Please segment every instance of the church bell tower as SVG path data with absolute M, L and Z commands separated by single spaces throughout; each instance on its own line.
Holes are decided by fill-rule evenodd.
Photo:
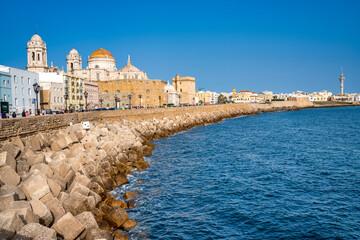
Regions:
M 46 72 L 48 71 L 47 58 L 47 51 L 46 44 L 41 38 L 38 34 L 35 34 L 27 44 L 27 61 L 28 63 L 26 67 L 28 71 L 39 72 Z

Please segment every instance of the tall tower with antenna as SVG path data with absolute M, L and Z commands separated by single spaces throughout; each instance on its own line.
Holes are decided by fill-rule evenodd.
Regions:
M 343 75 L 343 69 L 341 66 L 341 75 L 339 79 L 340 81 L 340 93 L 343 97 L 344 93 L 344 83 L 345 77 Z

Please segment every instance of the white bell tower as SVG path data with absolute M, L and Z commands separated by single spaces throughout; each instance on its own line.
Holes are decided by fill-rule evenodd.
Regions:
M 27 44 L 27 51 L 28 63 L 26 67 L 28 71 L 39 72 L 46 72 L 48 71 L 47 58 L 47 51 L 46 44 L 41 38 L 38 34 L 35 34 Z

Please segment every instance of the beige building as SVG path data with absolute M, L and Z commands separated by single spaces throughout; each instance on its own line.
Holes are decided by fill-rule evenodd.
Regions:
M 195 104 L 204 104 L 206 105 L 211 104 L 212 94 L 212 92 L 208 91 L 204 92 L 206 91 L 199 91 L 195 93 Z
M 85 103 L 86 105 L 87 103 L 87 109 L 91 109 L 98 108 L 99 102 L 99 91 L 98 84 L 95 82 L 85 81 L 83 82 L 84 86 L 84 93 Z M 87 99 L 86 96 L 86 92 L 87 94 Z
M 251 102 L 255 102 L 259 101 L 258 94 L 254 92 L 248 91 L 247 90 L 236 92 L 236 90 L 234 87 L 233 90 L 232 101 L 236 102 L 234 103 Z
M 84 90 L 84 79 L 81 78 L 70 74 L 65 73 L 64 76 L 64 83 L 63 81 L 64 89 L 64 94 L 65 108 L 69 109 L 73 109 L 76 110 L 85 109 Z
M 172 83 L 175 89 L 180 95 L 180 103 L 183 104 L 191 104 L 191 105 L 195 104 L 195 78 L 186 76 L 187 77 L 182 77 L 178 74 L 175 75 L 177 76 L 172 79 Z

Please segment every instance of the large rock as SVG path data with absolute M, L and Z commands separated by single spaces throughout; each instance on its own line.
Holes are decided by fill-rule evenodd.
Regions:
M 87 211 L 91 211 L 91 207 L 87 197 L 77 192 L 73 192 L 75 193 L 70 194 L 69 198 L 66 199 L 63 204 L 64 208 L 66 212 L 70 212 L 75 216 L 83 212 Z
M 95 219 L 93 214 L 92 213 L 87 211 L 77 215 L 77 216 L 74 217 L 85 227 L 85 231 L 82 234 L 83 237 L 79 237 L 81 238 L 85 238 L 87 233 L 92 229 L 98 228 L 98 225 Z
M 49 226 L 53 220 L 53 217 L 51 212 L 46 205 L 39 200 L 35 199 L 34 199 L 30 201 L 31 206 L 34 213 L 35 214 L 39 217 L 39 222 L 44 225 Z
M 0 155 L 0 168 L 6 166 L 6 165 L 10 166 L 13 170 L 16 170 L 16 161 L 14 157 L 9 153 L 5 151 L 6 152 L 1 152 Z
M 45 204 L 51 212 L 53 214 L 54 218 L 55 221 L 59 220 L 64 214 L 65 216 L 65 211 L 61 202 L 56 198 L 53 199 Z
M 128 231 L 129 230 L 133 228 L 137 225 L 137 222 L 135 220 L 127 219 L 121 226 L 121 228 Z
M 61 191 L 61 186 L 52 179 L 47 179 L 47 181 L 51 191 L 55 197 L 59 197 L 58 196 Z
M 113 235 L 113 237 L 114 235 L 113 240 L 129 240 L 128 236 L 122 231 L 122 230 L 118 229 L 114 231 Z
M 77 192 L 85 196 L 88 196 L 90 192 L 90 189 L 83 185 L 79 183 L 76 182 L 72 184 L 69 189 L 70 193 L 71 194 L 75 192 Z
M 6 205 L 10 204 L 11 202 L 15 201 L 15 194 L 14 192 L 12 193 L 5 194 L 0 196 L 0 212 L 4 210 Z
M 122 208 L 117 206 L 118 207 L 109 207 L 104 206 L 104 207 L 100 209 L 104 212 L 104 220 L 106 220 L 111 225 L 115 227 L 119 227 L 128 219 L 128 215 L 126 211 Z
M 14 239 L 12 240 L 27 240 L 31 239 L 38 240 L 55 240 L 57 239 L 56 235 L 56 231 L 53 229 L 45 227 L 38 223 L 29 223 L 21 228 L 17 233 Z
M 18 136 L 14 138 L 12 142 L 13 144 L 19 148 L 21 152 L 24 151 L 25 146 L 24 145 L 20 137 Z
M 9 153 L 12 157 L 16 159 L 19 155 L 21 153 L 20 148 L 13 143 L 12 142 L 10 143 L 6 143 L 0 150 L 0 152 L 4 152 L 5 151 Z
M 56 221 L 52 227 L 54 230 L 65 238 L 70 240 L 75 239 L 83 232 L 85 228 L 71 213 L 67 213 L 57 221 Z
M 29 208 L 27 209 L 32 210 L 30 203 L 27 201 L 14 201 L 9 203 L 8 204 L 4 206 L 6 207 L 3 209 L 7 210 L 12 209 L 16 209 Z
M 116 185 L 120 186 L 124 184 L 128 183 L 128 180 L 125 174 L 121 172 L 115 176 L 115 179 Z
M 100 229 L 94 228 L 89 231 L 86 236 L 86 240 L 111 240 L 113 239 L 108 231 Z
M 0 183 L 3 185 L 7 184 L 10 185 L 15 185 L 15 186 L 19 184 L 20 182 L 20 177 L 15 171 L 12 167 L 8 166 L 3 166 L 5 167 L 0 168 Z
M 19 208 L 17 209 L 12 209 L 4 210 L 3 213 L 16 212 L 19 217 L 20 215 L 20 217 L 24 223 L 24 224 L 33 223 L 37 223 L 39 222 L 39 218 L 28 208 Z
M 41 153 L 39 153 L 32 155 L 33 156 L 27 158 L 27 163 L 31 166 L 36 164 L 45 163 L 45 155 Z
M 37 151 L 41 151 L 42 144 L 41 139 L 39 135 L 37 135 L 35 136 L 30 139 L 29 140 L 30 145 L 33 150 Z
M 37 163 L 39 164 L 32 165 L 32 166 L 30 170 L 31 171 L 36 169 L 43 173 L 45 173 L 45 174 L 47 178 L 51 178 L 53 175 L 53 171 L 47 164 L 43 163 Z
M 126 192 L 123 197 L 125 198 L 123 199 L 128 199 L 133 198 L 138 196 L 138 194 L 133 192 Z
M 20 190 L 18 186 L 12 185 L 3 185 L 0 189 L 0 196 L 2 196 L 8 194 L 15 194 L 15 199 L 16 201 L 21 200 L 25 200 L 26 197 L 24 193 Z
M 24 224 L 20 217 L 16 211 L 4 211 L 0 213 L 0 235 L 2 239 L 12 239 L 12 238 L 15 234 L 15 232 L 20 230 L 24 225 Z
M 32 199 L 39 199 L 46 195 L 46 194 L 50 192 L 50 189 L 45 178 L 39 175 L 32 175 L 22 183 L 20 189 L 24 192 L 26 196 L 29 201 Z

